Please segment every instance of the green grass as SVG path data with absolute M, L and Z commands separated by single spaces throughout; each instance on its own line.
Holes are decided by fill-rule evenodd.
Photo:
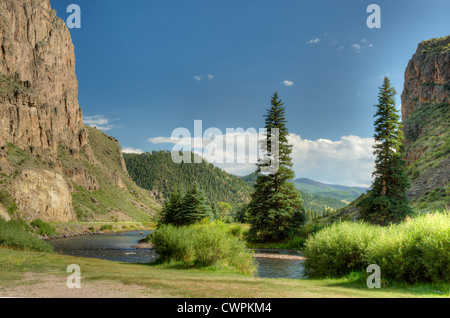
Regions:
M 26 222 L 17 220 L 5 221 L 0 217 L 0 247 L 9 247 L 17 249 L 32 250 L 42 252 L 52 252 L 53 248 L 48 244 L 35 236 L 31 233 L 31 229 Z
M 142 295 L 149 297 L 186 298 L 301 298 L 308 297 L 323 298 L 336 297 L 341 298 L 354 297 L 371 298 L 396 297 L 449 297 L 448 292 L 431 285 L 418 284 L 413 286 L 400 284 L 385 286 L 380 289 L 368 289 L 365 284 L 365 278 L 358 274 L 338 279 L 290 280 L 288 279 L 263 279 L 250 277 L 230 271 L 206 269 L 176 269 L 166 265 L 147 265 L 129 264 L 51 254 L 5 249 L 0 249 L 0 296 L 9 296 L 4 291 L 6 287 L 26 284 L 29 289 L 38 288 L 36 282 L 24 281 L 25 276 L 28 272 L 59 277 L 64 285 L 69 274 L 65 271 L 69 264 L 77 264 L 81 267 L 82 275 L 82 284 L 87 282 L 106 283 L 115 283 L 124 290 L 133 285 L 143 287 Z
M 70 154 L 70 150 L 63 147 L 59 147 L 58 152 L 58 156 L 62 162 L 64 167 L 70 169 L 76 168 L 81 169 L 85 169 L 89 175 L 94 176 L 100 187 L 92 192 L 80 185 L 74 184 L 75 192 L 72 193 L 73 203 L 74 210 L 79 221 L 88 221 L 94 219 L 99 219 L 102 221 L 113 221 L 110 211 L 119 211 L 136 221 L 143 222 L 150 222 L 153 218 L 154 214 L 160 209 L 160 205 L 152 198 L 149 191 L 139 188 L 123 170 L 120 164 L 120 148 L 118 142 L 113 138 L 96 129 L 86 126 L 89 132 L 89 142 L 98 163 L 94 164 L 88 161 L 85 152 L 80 153 L 80 159 L 76 159 Z M 122 187 L 117 183 L 118 177 L 122 182 Z

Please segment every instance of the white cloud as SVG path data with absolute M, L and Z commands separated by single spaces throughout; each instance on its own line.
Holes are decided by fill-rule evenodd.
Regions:
M 142 149 L 130 147 L 123 147 L 122 150 L 123 153 L 134 154 L 141 154 L 145 152 Z
M 299 135 L 291 134 L 288 141 L 293 145 L 293 150 L 292 154 L 295 173 L 297 177 L 306 177 L 320 181 L 330 183 L 334 183 L 352 186 L 366 186 L 371 184 L 374 165 L 374 159 L 372 146 L 374 142 L 373 138 L 363 138 L 356 136 L 343 136 L 337 141 L 332 141 L 324 139 L 320 139 L 314 141 L 303 139 Z
M 364 38 L 359 42 L 364 43 L 366 43 L 368 41 Z
M 353 44 L 352 47 L 358 52 L 360 52 L 361 48 L 361 45 L 359 44 Z
M 87 125 L 98 129 L 104 131 L 108 131 L 114 128 L 114 125 L 111 124 L 109 119 L 107 118 L 103 115 L 96 115 L 92 116 L 86 116 L 83 118 L 83 122 Z
M 282 82 L 282 84 L 288 87 L 290 87 L 294 85 L 294 82 L 292 81 L 286 80 Z
M 315 44 L 321 41 L 321 39 L 317 38 L 316 39 L 308 41 L 307 44 Z
M 369 44 L 369 48 L 372 48 L 373 46 L 373 44 Z
M 337 141 L 323 139 L 313 140 L 307 140 L 296 134 L 291 134 L 288 140 L 292 147 L 293 168 L 297 178 L 304 177 L 323 182 L 353 186 L 370 186 L 374 167 L 374 159 L 372 146 L 374 142 L 373 138 L 363 138 L 356 136 L 343 136 Z M 236 162 L 239 156 L 245 156 L 247 162 L 255 162 L 248 160 L 248 147 L 242 133 L 226 134 L 224 141 L 219 138 L 212 141 L 199 138 L 186 138 L 181 145 L 191 146 L 195 143 L 204 147 L 191 149 L 196 153 L 203 154 L 206 159 L 213 155 L 217 158 L 223 158 L 229 162 Z M 254 172 L 256 167 L 254 163 L 214 163 L 229 173 L 242 176 Z M 178 144 L 180 140 L 163 137 L 149 138 L 149 142 L 157 144 L 165 143 Z M 236 137 L 237 151 L 227 152 L 225 145 L 231 145 Z M 207 152 L 214 147 L 214 154 Z M 249 134 L 254 137 L 257 134 Z
M 214 76 L 210 74 L 207 76 L 209 80 L 215 79 L 214 78 Z
M 339 51 L 340 51 L 344 50 L 344 46 L 341 46 L 336 49 Z
M 201 81 L 202 77 L 197 75 L 192 78 L 197 81 Z

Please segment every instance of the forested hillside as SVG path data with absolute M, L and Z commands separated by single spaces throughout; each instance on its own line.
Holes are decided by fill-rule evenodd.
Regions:
M 294 184 L 301 195 L 303 202 L 303 206 L 306 211 L 312 211 L 322 215 L 325 210 L 330 209 L 340 209 L 346 206 L 347 204 L 339 199 L 332 196 L 327 196 L 327 194 L 331 193 L 331 195 L 338 195 L 341 193 L 331 191 L 331 187 L 328 191 L 321 189 L 323 192 L 317 194 L 321 191 L 318 191 L 311 193 L 307 191 L 303 191 L 299 189 L 298 185 L 299 185 L 298 181 L 303 179 L 298 179 L 294 181 Z M 242 180 L 246 181 L 249 185 L 253 186 L 255 182 L 257 177 L 256 173 L 253 173 L 246 176 L 242 177 Z M 320 183 L 310 180 L 312 182 Z M 346 194 L 350 196 L 349 192 Z M 341 192 L 344 193 L 344 191 Z
M 170 151 L 153 151 L 152 153 L 138 154 L 124 154 L 125 160 L 129 174 L 138 185 L 146 189 L 154 191 L 160 198 L 164 199 L 177 187 L 178 191 L 182 189 L 186 190 L 195 183 L 203 190 L 210 203 L 227 202 L 231 204 L 234 209 L 238 208 L 241 204 L 249 202 L 250 196 L 253 190 L 252 187 L 239 177 L 226 173 L 226 172 L 203 160 L 201 164 L 188 164 L 184 163 L 178 164 L 174 163 L 172 159 Z

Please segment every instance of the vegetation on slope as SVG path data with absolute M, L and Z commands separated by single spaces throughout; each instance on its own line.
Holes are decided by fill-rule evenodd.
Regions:
M 59 158 L 65 168 L 75 168 L 86 169 L 89 174 L 95 177 L 98 183 L 98 189 L 91 191 L 80 185 L 74 184 L 75 191 L 72 195 L 73 199 L 73 206 L 78 219 L 85 221 L 95 219 L 104 221 L 115 220 L 132 220 L 146 222 L 151 220 L 160 207 L 155 201 L 150 192 L 138 187 L 122 168 L 120 164 L 121 154 L 120 146 L 115 139 L 94 128 L 88 127 L 89 133 L 89 143 L 97 162 L 94 164 L 87 160 L 86 154 L 82 153 L 79 160 L 72 157 L 69 150 L 62 147 L 59 148 Z
M 355 195 L 345 190 L 339 190 L 333 191 L 329 188 L 325 188 L 317 186 L 307 187 L 305 190 L 306 184 L 302 182 L 300 186 L 298 181 L 304 179 L 296 179 L 294 182 L 295 187 L 299 190 L 305 211 L 314 213 L 312 214 L 323 215 L 327 211 L 340 209 L 348 205 L 343 200 L 353 198 Z M 240 178 L 253 187 L 256 181 L 256 172 Z M 339 196 L 341 199 L 334 198 Z M 316 181 L 310 180 L 312 182 Z
M 171 152 L 167 151 L 153 151 L 152 153 L 138 154 L 124 154 L 125 160 L 129 174 L 137 184 L 145 189 L 159 192 L 162 199 L 166 199 L 173 192 L 176 187 L 179 191 L 183 189 L 188 190 L 195 182 L 205 193 L 206 197 L 210 203 L 224 202 L 228 202 L 236 209 L 240 205 L 249 201 L 252 188 L 246 183 L 238 177 L 227 173 L 226 172 L 203 160 L 202 163 L 196 164 L 183 163 L 179 164 L 174 163 L 171 157 Z
M 404 130 L 407 141 L 407 148 L 410 153 L 420 155 L 419 158 L 409 165 L 407 172 L 410 178 L 413 183 L 421 183 L 427 180 L 421 180 L 427 172 L 432 172 L 448 164 L 450 153 L 450 103 L 443 103 L 441 104 L 429 104 L 414 111 L 404 122 Z M 429 189 L 424 193 L 413 201 L 413 207 L 418 210 L 433 210 L 437 209 L 442 210 L 450 205 L 450 182 L 446 185 L 433 189 Z M 439 177 L 436 173 L 431 177 Z

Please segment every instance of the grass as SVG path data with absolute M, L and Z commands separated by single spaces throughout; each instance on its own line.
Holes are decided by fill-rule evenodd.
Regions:
M 114 220 L 114 216 L 109 212 L 114 211 L 119 211 L 134 221 L 143 222 L 150 222 L 156 212 L 161 208 L 151 196 L 149 191 L 139 188 L 124 171 L 121 166 L 120 159 L 120 145 L 115 139 L 94 128 L 86 126 L 86 128 L 89 132 L 89 143 L 98 162 L 95 164 L 87 160 L 87 154 L 82 152 L 79 159 L 74 158 L 70 153 L 70 149 L 59 147 L 58 152 L 58 156 L 65 168 L 70 169 L 75 169 L 86 170 L 89 175 L 93 176 L 99 185 L 98 189 L 91 191 L 78 184 L 74 184 L 75 192 L 72 193 L 74 210 L 79 221 L 88 221 L 94 219 L 98 219 L 106 222 Z
M 42 252 L 52 252 L 53 248 L 48 244 L 35 236 L 31 233 L 31 229 L 27 223 L 23 221 L 15 220 L 9 221 L 5 221 L 0 217 L 0 247 L 9 247 L 17 249 L 32 250 Z
M 150 297 L 183 298 L 282 298 L 322 298 L 337 297 L 341 298 L 354 297 L 371 298 L 396 297 L 448 297 L 448 293 L 437 289 L 433 286 L 420 284 L 412 286 L 398 284 L 374 290 L 366 287 L 363 277 L 356 275 L 338 279 L 293 280 L 285 279 L 263 279 L 245 276 L 231 271 L 222 271 L 207 269 L 174 269 L 167 265 L 148 265 L 128 264 L 92 259 L 79 258 L 62 255 L 0 249 L 0 296 L 8 296 L 1 292 L 7 287 L 22 284 L 30 284 L 28 288 L 38 288 L 35 283 L 22 281 L 27 273 L 51 274 L 59 277 L 64 285 L 69 274 L 65 272 L 69 264 L 78 264 L 81 268 L 82 282 L 111 282 L 116 283 L 124 289 L 131 285 L 136 285 L 144 288 L 143 295 Z

